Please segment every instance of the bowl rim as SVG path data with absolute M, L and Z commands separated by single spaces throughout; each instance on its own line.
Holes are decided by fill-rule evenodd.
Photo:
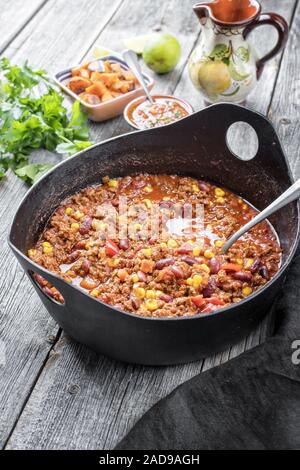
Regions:
M 64 90 L 64 92 L 70 96 L 74 99 L 78 101 L 87 109 L 91 110 L 100 109 L 109 106 L 113 103 L 120 102 L 126 97 L 132 97 L 138 91 L 142 90 L 142 88 L 137 88 L 126 93 L 121 96 L 111 99 L 111 100 L 92 105 L 83 101 L 80 97 L 73 92 L 61 81 L 59 77 L 65 74 L 69 74 L 73 68 L 80 66 L 82 64 L 78 64 L 62 70 L 53 75 L 52 77 L 55 82 L 57 86 Z M 98 60 L 109 60 L 114 61 L 120 64 L 129 71 L 129 67 L 126 63 L 118 54 L 114 53 L 110 53 L 100 58 L 88 61 L 86 62 L 95 62 Z M 147 84 L 147 87 L 151 90 L 155 84 L 155 80 L 151 76 L 144 72 L 142 72 Z
M 171 123 L 170 124 L 172 124 L 181 120 L 189 116 L 194 113 L 194 109 L 193 107 L 189 102 L 182 98 L 172 95 L 160 93 L 150 94 L 154 98 L 165 98 L 172 99 L 183 104 L 186 110 L 189 114 L 183 118 L 181 118 Z M 130 119 L 128 115 L 130 107 L 139 101 L 144 102 L 147 98 L 145 94 L 141 96 L 135 98 L 127 104 L 123 112 L 123 116 L 124 118 L 130 126 L 138 130 L 150 130 L 154 128 L 143 128 L 138 126 L 131 120 Z M 156 126 L 159 127 L 163 127 L 168 124 L 165 124 L 164 126 Z
M 297 207 L 297 220 L 296 218 L 297 229 L 291 252 L 274 277 L 259 289 L 244 299 L 234 304 L 218 309 L 213 312 L 204 314 L 202 313 L 190 316 L 178 317 L 145 317 L 119 309 L 91 296 L 77 286 L 69 284 L 64 279 L 39 265 L 33 261 L 25 254 L 18 249 L 11 240 L 12 233 L 15 223 L 16 218 L 22 206 L 31 192 L 56 170 L 73 159 L 85 154 L 89 150 L 96 148 L 119 139 L 139 133 L 150 132 L 159 132 L 163 127 L 180 125 L 182 121 L 202 112 L 207 108 L 202 109 L 178 121 L 160 127 L 135 131 L 113 137 L 97 143 L 73 155 L 66 160 L 63 160 L 56 165 L 42 176 L 26 193 L 19 204 L 12 221 L 7 239 L 10 248 L 28 263 L 35 267 L 42 272 L 51 276 L 69 288 L 75 289 L 88 298 L 97 302 L 104 307 L 109 308 L 123 315 L 142 321 L 159 321 L 163 322 L 178 321 L 186 321 L 190 320 L 203 319 L 216 316 L 237 308 L 256 298 L 262 294 L 274 284 L 285 272 L 288 268 L 297 250 L 300 240 L 300 200 L 296 201 Z M 244 109 L 244 107 L 237 104 L 223 102 L 210 105 L 209 108 L 213 107 L 228 106 L 228 105 Z M 272 125 L 275 134 L 279 142 L 278 133 L 267 117 L 257 111 L 249 110 L 260 116 Z M 282 150 L 288 169 L 288 174 L 292 181 L 295 181 L 283 148 Z

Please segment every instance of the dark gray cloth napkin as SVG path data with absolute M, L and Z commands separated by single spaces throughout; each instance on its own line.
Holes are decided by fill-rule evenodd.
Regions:
M 180 386 L 146 413 L 117 447 L 118 450 L 191 450 L 214 449 L 300 449 L 300 365 L 297 360 L 300 356 L 293 347 L 296 340 L 300 341 L 300 248 L 290 269 L 280 298 L 275 306 L 276 311 L 275 334 L 263 344 L 222 365 L 199 375 Z

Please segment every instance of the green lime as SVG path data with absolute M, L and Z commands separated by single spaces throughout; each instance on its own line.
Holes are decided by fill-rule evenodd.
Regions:
M 148 67 L 160 74 L 167 73 L 173 70 L 179 62 L 181 54 L 181 47 L 177 39 L 173 35 L 166 33 L 158 33 L 152 35 L 147 41 L 144 47 L 143 54 L 143 58 Z
M 129 49 L 133 50 L 136 54 L 141 55 L 142 55 L 145 45 L 148 40 L 148 39 L 153 35 L 150 34 L 146 35 L 142 35 L 122 40 L 124 44 L 127 49 Z
M 102 57 L 110 54 L 110 51 L 101 46 L 95 46 L 93 52 L 93 56 L 97 59 L 101 58 Z

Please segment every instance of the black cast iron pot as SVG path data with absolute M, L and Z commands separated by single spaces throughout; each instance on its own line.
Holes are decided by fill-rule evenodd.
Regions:
M 128 362 L 152 365 L 178 364 L 196 360 L 221 351 L 245 337 L 267 313 L 284 279 L 286 270 L 292 259 L 299 239 L 299 209 L 296 203 L 289 204 L 272 217 L 271 221 L 278 233 L 283 251 L 283 262 L 280 271 L 265 287 L 239 303 L 210 314 L 174 319 L 158 319 L 144 318 L 121 311 L 93 298 L 32 262 L 26 255 L 27 250 L 34 244 L 52 213 L 66 197 L 88 186 L 99 183 L 104 175 L 121 176 L 139 172 L 177 174 L 206 179 L 229 188 L 249 201 L 259 209 L 263 209 L 291 185 L 293 181 L 285 155 L 272 125 L 261 115 L 236 105 L 218 104 L 207 108 L 172 125 L 157 129 L 137 132 L 118 137 L 96 145 L 63 162 L 31 188 L 22 202 L 14 219 L 9 238 L 10 245 L 23 268 L 29 276 L 39 295 L 50 314 L 70 336 L 100 353 Z M 232 154 L 226 145 L 226 136 L 229 126 L 238 121 L 248 122 L 255 130 L 259 140 L 259 147 L 256 157 L 250 161 L 242 161 Z M 39 273 L 56 287 L 66 300 L 64 305 L 59 304 L 45 295 L 32 278 L 31 272 Z

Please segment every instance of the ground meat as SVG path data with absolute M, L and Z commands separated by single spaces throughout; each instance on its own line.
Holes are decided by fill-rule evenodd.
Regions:
M 53 215 L 35 246 L 27 252 L 31 259 L 85 291 L 95 298 L 128 312 L 150 317 L 178 317 L 210 312 L 241 300 L 268 282 L 280 268 L 281 252 L 276 235 L 269 223 L 264 221 L 235 243 L 224 256 L 220 252 L 223 242 L 235 231 L 254 217 L 257 212 L 246 202 L 226 189 L 187 177 L 159 175 L 136 175 L 117 179 L 103 178 L 103 184 L 87 188 L 63 202 Z M 60 293 L 39 275 L 34 276 L 45 293 L 63 303 Z M 199 216 L 200 207 L 204 208 L 204 221 Z M 124 211 L 124 197 L 128 198 Z M 189 213 L 190 219 L 184 218 Z

